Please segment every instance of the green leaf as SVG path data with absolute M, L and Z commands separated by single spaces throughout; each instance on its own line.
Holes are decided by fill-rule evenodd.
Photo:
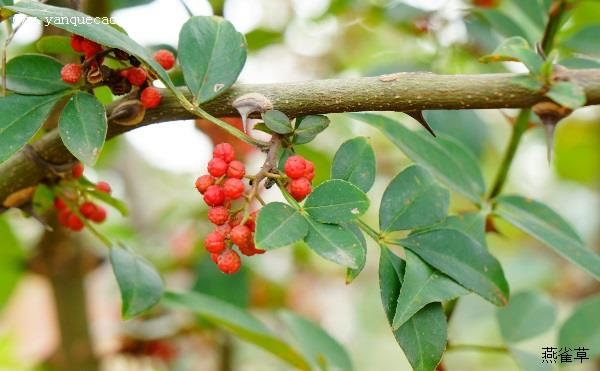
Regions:
M 361 243 L 355 234 L 346 227 L 335 224 L 322 224 L 308 216 L 305 217 L 309 225 L 309 230 L 304 240 L 311 249 L 324 258 L 337 264 L 355 269 L 359 267 L 360 262 L 364 259 L 365 250 L 361 249 Z
M 290 120 L 284 113 L 276 110 L 270 110 L 263 114 L 263 120 L 266 126 L 276 133 L 281 134 L 290 134 L 293 130 Z
M 515 84 L 525 88 L 533 92 L 538 92 L 542 90 L 544 86 L 540 81 L 531 75 L 518 75 L 510 81 Z
M 186 84 L 198 103 L 205 103 L 225 92 L 237 79 L 245 63 L 247 50 L 245 40 L 242 34 L 236 31 L 233 25 L 228 21 L 220 17 L 204 16 L 196 16 L 189 19 L 183 26 L 179 34 L 178 57 L 184 76 Z
M 40 38 L 35 44 L 37 49 L 40 53 L 47 54 L 56 54 L 74 56 L 80 55 L 74 51 L 71 46 L 70 42 L 70 38 L 66 36 L 52 35 L 48 35 Z
M 518 61 L 523 63 L 529 70 L 532 74 L 537 75 L 540 71 L 543 61 L 539 55 L 532 50 L 528 42 L 524 38 L 517 36 L 504 40 L 500 46 L 490 55 L 480 58 L 480 62 L 484 63 L 506 61 Z
M 568 108 L 575 109 L 584 106 L 586 102 L 586 97 L 585 92 L 581 86 L 571 82 L 561 81 L 563 82 L 558 82 L 552 85 L 550 89 L 545 95 L 550 98 L 557 103 L 563 106 Z
M 600 281 L 600 257 L 585 246 L 581 239 L 570 225 L 549 207 L 539 202 L 516 195 L 514 196 L 503 196 L 498 198 L 494 213 L 553 249 L 565 258 L 586 271 Z
M 49 95 L 64 90 L 69 89 L 71 86 L 62 81 L 60 73 L 62 65 L 59 61 L 47 56 L 35 54 L 23 54 L 12 59 L 7 63 L 6 70 L 6 80 L 7 88 L 12 91 L 20 94 L 33 95 Z
M 413 229 L 432 225 L 444 219 L 448 211 L 450 196 L 448 190 L 440 186 L 427 170 L 420 166 L 414 165 L 408 167 L 396 176 L 387 187 L 383 195 L 379 212 L 379 223 L 381 231 L 388 232 Z
M 530 39 L 526 31 L 517 23 L 510 17 L 504 13 L 496 9 L 487 9 L 483 10 L 478 10 L 477 13 L 481 15 L 489 24 L 493 30 L 506 37 L 519 36 Z
M 106 138 L 107 128 L 107 123 L 106 110 L 96 97 L 86 92 L 77 92 L 66 104 L 61 113 L 59 120 L 59 130 L 62 141 L 70 152 L 83 163 L 90 166 L 94 165 L 100 153 Z
M 367 243 L 364 235 L 360 228 L 355 224 L 344 224 L 345 227 L 355 234 L 360 243 L 360 248 L 365 252 L 357 255 L 359 259 L 357 265 L 359 266 L 356 268 L 346 268 L 346 284 L 350 284 L 362 271 L 366 265 Z
M 447 324 L 442 305 L 438 303 L 431 303 L 411 317 L 406 323 L 393 333 L 395 338 L 415 371 L 433 371 L 440 362 L 446 346 L 447 334 Z M 388 322 L 392 324 L 398 298 L 403 282 L 405 263 L 386 247 L 382 245 L 379 266 L 379 282 L 382 301 Z
M 302 370 L 309 370 L 310 366 L 303 356 L 277 337 L 261 322 L 244 310 L 230 304 L 209 296 L 197 293 L 178 293 L 168 292 L 164 295 L 163 303 L 171 308 L 184 309 L 189 310 L 216 325 L 234 334 L 238 337 L 258 346 L 292 365 Z
M 154 59 L 147 49 L 138 44 L 124 33 L 109 25 L 92 23 L 79 22 L 76 24 L 72 22 L 64 22 L 65 17 L 70 18 L 75 17 L 81 19 L 88 17 L 88 15 L 68 8 L 48 5 L 29 0 L 22 0 L 17 4 L 6 8 L 13 11 L 37 18 L 44 22 L 51 24 L 63 30 L 83 36 L 88 39 L 107 47 L 111 47 L 123 50 L 135 56 L 155 71 L 160 80 L 177 96 L 181 96 L 172 82 L 167 73 Z
M 600 33 L 600 24 L 595 23 L 584 27 L 563 42 L 562 45 L 566 47 L 585 54 L 593 54 L 600 55 L 600 41 L 598 40 L 598 36 Z
M 414 371 L 434 371 L 440 362 L 446 346 L 447 334 L 447 323 L 445 314 L 441 303 L 431 303 L 423 308 L 394 333 L 396 340 L 402 348 Z
M 485 247 L 469 236 L 455 229 L 440 228 L 417 233 L 399 241 L 398 244 L 411 250 L 427 263 L 492 303 L 499 306 L 507 304 L 509 295 L 509 287 L 499 262 L 489 253 Z
M 385 246 L 381 246 L 380 251 L 379 269 L 378 269 L 380 292 L 383 306 L 389 323 L 392 324 L 397 305 L 398 298 L 400 293 L 403 282 L 403 278 L 405 274 L 406 266 L 405 261 L 400 258 L 391 251 Z
M 376 163 L 374 150 L 369 143 L 367 138 L 363 137 L 356 137 L 343 143 L 335 154 L 331 170 L 331 178 L 345 180 L 353 184 L 364 192 L 368 192 L 374 183 L 376 174 Z
M 308 225 L 303 216 L 295 209 L 288 205 L 278 202 L 272 202 L 263 207 L 258 214 L 256 224 L 255 243 L 258 248 L 268 250 L 290 245 L 303 239 L 308 234 Z
M 436 228 L 447 228 L 459 230 L 479 242 L 482 246 L 486 246 L 485 225 L 485 217 L 483 213 L 479 212 L 471 212 L 453 216 L 449 216 L 436 226 Z
M 598 313 L 600 313 L 600 295 L 596 295 L 579 304 L 575 310 L 571 315 L 563 324 L 560 330 L 558 338 L 558 343 L 560 347 L 573 349 L 580 347 L 588 348 L 587 355 L 591 358 L 600 356 L 600 321 L 598 321 Z
M 49 187 L 41 183 L 36 186 L 35 192 L 32 200 L 33 208 L 34 212 L 38 215 L 42 215 L 44 214 L 53 207 L 54 195 L 53 191 Z
M 365 213 L 369 206 L 369 200 L 365 194 L 358 188 L 352 184 L 346 181 L 338 179 L 334 179 L 322 183 L 314 189 L 307 199 L 304 205 L 304 209 L 311 217 L 320 222 L 325 223 L 341 223 L 350 221 Z
M 429 266 L 416 255 L 409 250 L 406 250 L 406 267 L 403 282 L 397 302 L 397 305 L 392 325 L 394 330 L 398 329 L 420 310 L 430 303 L 447 301 L 468 294 L 467 290 L 445 275 Z
M 192 291 L 212 297 L 231 304 L 241 308 L 248 308 L 250 302 L 251 290 L 251 275 L 248 268 L 243 264 L 237 274 L 229 275 L 223 274 L 212 260 L 209 254 L 204 254 L 199 263 L 195 269 L 195 282 L 192 287 Z
M 501 333 L 504 340 L 509 343 L 514 343 L 542 334 L 551 328 L 556 319 L 556 310 L 553 305 L 546 297 L 535 291 L 524 291 L 514 295 L 508 305 L 503 308 L 497 308 L 496 315 L 500 328 Z
M 346 350 L 337 341 L 321 328 L 312 322 L 289 311 L 282 311 L 280 316 L 286 326 L 298 344 L 305 357 L 311 360 L 315 369 L 320 365 L 322 369 L 338 368 L 344 370 L 353 370 L 352 360 Z
M 296 118 L 293 143 L 296 144 L 305 144 L 313 140 L 320 133 L 328 127 L 330 123 L 330 121 L 326 116 L 322 115 L 311 115 L 307 116 Z
M 7 221 L 5 216 L 0 216 L 0 247 L 0 310 L 7 303 L 13 291 L 25 270 L 26 264 L 24 250 Z
M 430 171 L 443 182 L 456 191 L 462 194 L 475 203 L 479 203 L 484 196 L 485 186 L 481 170 L 474 155 L 460 143 L 453 139 L 440 135 L 436 139 L 422 129 L 414 131 L 407 128 L 399 122 L 383 115 L 367 113 L 361 114 L 347 114 L 353 118 L 363 121 L 378 129 L 410 158 Z
M 21 148 L 30 140 L 46 120 L 50 114 L 54 106 L 62 97 L 61 95 L 45 96 L 24 96 L 16 94 L 0 98 L 0 163 L 4 161 Z
M 521 370 L 526 371 L 552 371 L 553 367 L 548 363 L 542 363 L 540 359 L 540 355 L 527 352 L 516 349 L 512 347 L 509 347 L 509 351 L 511 355 Z
M 157 304 L 163 294 L 163 283 L 161 277 L 154 267 L 147 261 L 126 248 L 114 247 L 110 251 L 110 259 L 116 279 L 120 289 L 122 302 L 122 315 L 127 319 L 138 315 Z

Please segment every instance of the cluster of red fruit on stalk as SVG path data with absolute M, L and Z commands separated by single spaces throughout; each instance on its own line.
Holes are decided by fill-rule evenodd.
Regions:
M 69 202 L 60 197 L 55 197 L 54 202 L 54 207 L 58 212 L 58 220 L 61 225 L 73 231 L 82 231 L 85 225 L 81 218 L 82 217 L 95 223 L 101 223 L 105 221 L 107 214 L 105 208 L 88 200 L 80 200 L 75 196 L 72 197 L 68 196 Z M 71 173 L 73 179 L 78 179 L 83 175 L 84 169 L 83 164 L 79 163 L 72 168 Z M 112 191 L 110 185 L 106 182 L 102 181 L 95 184 L 96 191 L 110 194 Z M 78 208 L 78 213 L 74 212 L 72 208 Z
M 295 155 L 288 157 L 285 163 L 284 168 L 285 173 L 290 180 L 286 187 L 287 190 L 294 199 L 299 202 L 301 201 L 312 192 L 312 187 L 311 183 L 315 175 L 315 168 L 313 163 L 299 155 Z
M 61 70 L 61 77 L 64 82 L 71 84 L 78 83 L 85 74 L 85 81 L 93 86 L 107 85 L 115 95 L 121 95 L 129 93 L 133 86 L 139 87 L 140 91 L 139 98 L 144 108 L 149 109 L 157 107 L 161 101 L 160 91 L 151 84 L 157 78 L 152 72 L 144 68 L 136 57 L 118 49 L 104 49 L 101 45 L 74 33 L 71 37 L 71 48 L 78 53 L 82 53 L 81 64 L 66 64 Z M 166 70 L 172 69 L 175 64 L 175 57 L 170 51 L 162 49 L 154 53 L 154 59 Z M 121 62 L 129 61 L 130 66 L 124 69 L 114 70 L 103 64 L 105 56 L 112 54 L 115 59 Z
M 204 240 L 205 248 L 211 255 L 212 259 L 220 270 L 227 274 L 237 273 L 241 266 L 241 259 L 238 253 L 232 249 L 232 245 L 236 245 L 241 253 L 247 256 L 264 253 L 266 251 L 255 248 L 253 235 L 255 228 L 256 211 L 245 215 L 244 211 L 232 211 L 233 202 L 244 197 L 245 186 L 242 180 L 245 175 L 245 167 L 243 163 L 235 159 L 235 151 L 230 143 L 222 143 L 215 146 L 213 152 L 213 157 L 209 162 L 207 167 L 208 173 L 197 178 L 195 185 L 197 189 L 203 196 L 205 202 L 210 208 L 208 212 L 208 219 L 216 226 L 213 232 L 209 233 Z

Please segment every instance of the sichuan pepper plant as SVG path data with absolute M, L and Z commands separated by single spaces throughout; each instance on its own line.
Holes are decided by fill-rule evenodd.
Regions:
M 107 217 L 103 202 L 126 214 L 124 203 L 112 198 L 107 182 L 92 183 L 83 176 L 83 164 L 93 167 L 107 138 L 146 122 L 154 110 L 161 111 L 161 99 L 167 96 L 189 114 L 209 121 L 264 153 L 264 163 L 256 174 L 249 174 L 230 143 L 217 144 L 204 172 L 199 173 L 195 185 L 208 209 L 207 218 L 215 228 L 204 236 L 204 247 L 223 274 L 235 275 L 247 257 L 260 260 L 264 254 L 302 242 L 323 259 L 345 268 L 345 280 L 349 284 L 362 273 L 367 257 L 367 237 L 379 251 L 379 282 L 384 313 L 395 338 L 415 370 L 429 371 L 445 369 L 441 361 L 445 351 L 454 349 L 447 341 L 449 323 L 457 300 L 471 292 L 498 307 L 498 320 L 507 352 L 518 358 L 535 357 L 513 347 L 513 343 L 546 331 L 548 323 L 534 328 L 517 328 L 522 306 L 539 306 L 541 314 L 555 315 L 540 295 L 511 294 L 501 263 L 487 249 L 486 235 L 500 219 L 527 233 L 593 277 L 600 280 L 600 256 L 587 248 L 572 227 L 546 204 L 515 194 L 501 192 L 520 140 L 535 112 L 547 132 L 550 155 L 556 123 L 586 103 L 586 92 L 581 82 L 571 78 L 566 68 L 557 64 L 552 42 L 564 15 L 566 1 L 555 1 L 548 7 L 539 9 L 548 14 L 543 36 L 535 46 L 520 36 L 506 39 L 481 62 L 520 61 L 530 72 L 516 76 L 510 83 L 520 87 L 523 93 L 541 98 L 518 112 L 509 146 L 493 184 L 486 184 L 476 157 L 464 144 L 451 137 L 432 130 L 421 110 L 409 111 L 404 119 L 376 113 L 347 113 L 344 118 L 376 128 L 413 162 L 392 178 L 381 196 L 371 191 L 376 177 L 376 156 L 368 138 L 358 137 L 340 143 L 330 168 L 320 168 L 297 153 L 299 148 L 313 140 L 330 125 L 329 117 L 319 114 L 286 115 L 282 102 L 254 92 L 228 98 L 227 102 L 239 112 L 247 129 L 249 116 L 261 121 L 253 127 L 270 139 L 260 140 L 207 113 L 202 107 L 229 92 L 246 62 L 246 40 L 229 22 L 219 17 L 192 16 L 181 29 L 176 55 L 164 49 L 152 54 L 117 28 L 99 24 L 53 24 L 72 34 L 67 40 L 78 60 L 65 64 L 44 54 L 25 54 L 9 60 L 3 73 L 6 95 L 0 98 L 0 161 L 4 162 L 24 152 L 51 175 L 38 185 L 24 187 L 3 200 L 4 208 L 17 207 L 40 219 L 55 208 L 60 224 L 76 232 L 87 227 L 106 243 L 122 297 L 124 317 L 129 318 L 144 313 L 160 301 L 164 308 L 188 310 L 266 350 L 299 369 L 352 369 L 348 354 L 321 329 L 290 312 L 281 318 L 300 344 L 298 349 L 272 332 L 252 315 L 208 295 L 188 292 L 165 292 L 160 275 L 149 262 L 93 228 Z M 63 144 L 75 159 L 62 165 L 49 162 L 29 143 L 46 121 L 53 120 Z M 1 8 L 6 23 L 16 13 L 51 21 L 51 16 L 85 16 L 79 12 L 26 0 Z M 464 212 L 450 212 L 451 190 L 470 204 Z M 177 66 L 183 73 L 186 89 L 176 87 L 167 71 Z M 263 189 L 278 188 L 282 202 L 265 202 L 260 195 Z M 378 224 L 370 225 L 363 216 L 378 203 Z M 115 100 L 108 105 L 98 99 L 100 89 L 109 89 Z M 404 78 L 401 74 L 379 76 L 380 84 Z M 329 174 L 331 178 L 314 186 L 313 178 L 318 174 Z M 415 120 L 425 128 L 412 130 L 407 120 Z M 323 345 L 322 354 L 310 346 L 313 341 Z M 479 1 L 480 7 L 494 7 L 494 2 Z M 571 345 L 567 334 L 559 340 L 566 345 Z M 166 88 L 156 88 L 157 80 Z

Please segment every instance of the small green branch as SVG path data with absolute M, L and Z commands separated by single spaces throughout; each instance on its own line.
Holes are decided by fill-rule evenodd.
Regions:
M 556 35 L 560 28 L 562 24 L 562 20 L 563 16 L 568 9 L 567 1 L 563 0 L 554 0 L 551 5 L 548 14 L 548 21 L 542 38 L 541 45 L 542 49 L 544 53 L 549 54 L 553 47 L 554 42 Z
M 357 219 L 356 221 L 356 225 L 371 237 L 375 242 L 380 243 L 382 242 L 381 234 L 367 224 L 362 220 L 361 219 Z
M 490 194 L 488 199 L 492 199 L 499 195 L 507 179 L 508 173 L 522 137 L 528 127 L 531 111 L 530 109 L 522 109 L 520 112 L 515 122 L 511 138 L 500 167 Z
M 471 351 L 501 353 L 508 353 L 509 351 L 508 347 L 502 346 L 492 346 L 472 344 L 448 344 L 446 351 Z
M 262 150 L 269 148 L 269 143 L 255 139 L 231 125 L 211 115 L 205 111 L 197 105 L 192 104 L 184 98 L 185 102 L 180 100 L 184 108 L 189 112 L 194 114 L 215 124 L 225 130 L 232 135 L 241 140 Z M 179 94 L 177 97 L 180 98 Z

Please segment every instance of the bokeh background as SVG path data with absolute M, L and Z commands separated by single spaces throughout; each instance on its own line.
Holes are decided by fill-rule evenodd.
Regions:
M 345 285 L 343 269 L 319 258 L 301 244 L 245 260 L 242 272 L 230 278 L 219 273 L 203 251 L 202 240 L 209 229 L 205 207 L 193 186 L 195 177 L 203 173 L 214 143 L 233 139 L 206 123 L 181 120 L 142 128 L 108 142 L 97 168 L 85 170 L 89 179 L 110 181 L 117 196 L 128 203 L 132 216 L 124 219 L 115 213 L 99 228 L 117 240 L 124 241 L 159 267 L 170 289 L 190 289 L 208 293 L 252 311 L 277 329 L 273 312 L 287 307 L 317 322 L 345 346 L 351 354 L 357 370 L 411 370 L 392 335 L 380 304 L 377 274 L 378 248 L 370 244 L 366 270 L 350 285 Z M 240 83 L 265 83 L 341 77 L 367 76 L 402 71 L 430 71 L 438 73 L 483 73 L 525 70 L 518 63 L 480 64 L 478 58 L 493 50 L 506 36 L 522 35 L 531 40 L 541 38 L 543 15 L 527 13 L 527 0 L 498 0 L 493 8 L 478 7 L 466 0 L 188 0 L 184 2 L 195 15 L 221 14 L 247 35 L 250 52 Z M 118 290 L 102 246 L 88 233 L 63 237 L 80 250 L 87 269 L 63 279 L 35 267 L 44 251 L 44 228 L 15 210 L 0 216 L 0 370 L 50 370 L 61 362 L 56 355 L 68 335 L 81 342 L 83 354 L 89 341 L 95 360 L 103 370 L 218 370 L 226 360 L 232 370 L 285 370 L 289 367 L 263 351 L 203 323 L 163 313 L 122 323 Z M 506 192 L 515 192 L 546 202 L 575 226 L 590 248 L 600 251 L 600 111 L 596 106 L 579 110 L 558 126 L 554 161 L 548 164 L 543 130 L 536 124 L 525 136 L 511 170 Z M 541 356 L 541 347 L 556 346 L 557 330 L 578 303 L 600 291 L 598 283 L 542 245 L 508 225 L 498 224 L 499 233 L 488 234 L 489 247 L 502 263 L 513 293 L 529 289 L 542 290 L 559 311 L 554 329 L 519 346 Z M 83 8 L 92 15 L 111 15 L 136 41 L 150 48 L 176 48 L 179 30 L 189 15 L 179 0 L 83 0 Z M 357 135 L 369 137 L 377 156 L 378 178 L 369 194 L 374 201 L 368 218 L 375 225 L 378 201 L 391 178 L 411 162 L 380 133 L 340 115 L 330 115 L 333 125 L 316 140 L 299 151 L 317 164 L 317 183 L 327 179 L 333 154 L 342 142 Z M 508 139 L 514 110 L 430 111 L 426 116 L 435 129 L 450 134 L 466 144 L 479 157 L 489 187 Z M 600 48 L 594 36 L 571 38 L 586 26 L 600 22 L 600 1 L 581 1 L 558 36 L 559 61 L 572 68 L 600 67 Z M 493 306 L 472 294 L 460 299 L 448 333 L 454 343 L 502 345 Z M 449 352 L 443 359 L 448 370 L 518 370 L 516 363 L 504 353 Z M 29 18 L 9 48 L 9 57 L 36 50 L 37 39 L 57 31 Z M 237 142 L 251 173 L 261 165 L 263 155 Z M 453 194 L 452 211 L 467 211 L 470 203 Z M 600 363 L 592 359 L 572 370 L 599 370 Z M 402 114 L 394 114 L 410 126 L 416 124 Z M 265 199 L 277 200 L 278 194 L 266 192 Z M 174 79 L 182 79 L 175 70 Z

